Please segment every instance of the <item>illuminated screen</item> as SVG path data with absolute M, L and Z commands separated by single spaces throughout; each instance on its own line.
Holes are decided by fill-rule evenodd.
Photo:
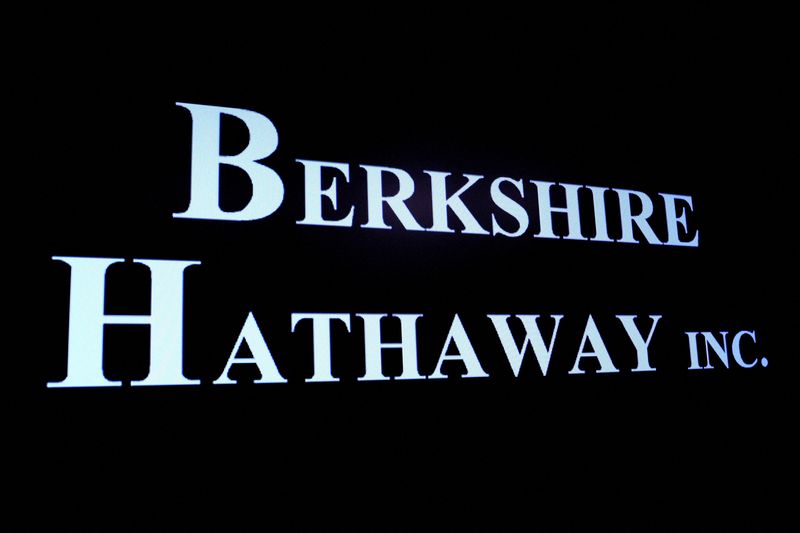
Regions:
M 47 517 L 27 517 L 32 527 L 46 519 L 66 525 L 239 525 L 281 531 L 281 525 L 382 530 L 478 526 L 486 530 L 650 530 L 653 523 L 678 528 L 749 524 L 754 532 L 783 525 L 781 473 L 793 461 L 785 432 L 793 418 L 788 377 L 794 351 L 782 302 L 791 301 L 786 180 L 768 112 L 753 112 L 763 89 L 753 79 L 729 87 L 718 72 L 670 60 L 677 51 L 666 46 L 650 64 L 589 62 L 545 78 L 524 74 L 510 57 L 485 64 L 336 59 L 250 63 L 256 52 L 162 65 L 119 64 L 104 72 L 87 62 L 61 91 L 45 173 L 34 175 L 36 237 L 25 245 L 24 269 L 36 279 L 36 333 L 23 353 L 21 451 L 9 460 L 25 463 L 21 490 L 34 494 Z

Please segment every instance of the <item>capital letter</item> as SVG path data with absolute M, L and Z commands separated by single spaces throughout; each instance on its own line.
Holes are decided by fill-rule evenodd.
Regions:
M 251 311 L 248 315 L 224 369 L 214 384 L 231 384 L 236 383 L 228 377 L 228 373 L 234 363 L 254 363 L 258 368 L 262 377 L 253 383 L 273 383 L 286 382 L 278 370 L 271 353 Z M 245 340 L 252 354 L 252 358 L 237 358 L 236 355 Z
M 702 370 L 703 368 L 700 364 L 698 352 L 698 347 L 697 338 L 698 332 L 685 332 L 688 338 L 690 354 L 690 370 Z
M 634 322 L 635 316 L 629 315 L 617 316 L 624 327 L 637 352 L 637 367 L 631 370 L 635 372 L 646 371 L 654 371 L 657 369 L 650 367 L 649 360 L 648 348 L 655 330 L 657 324 L 661 317 L 660 315 L 651 315 L 652 324 L 646 340 L 641 335 Z
M 198 384 L 198 380 L 188 380 L 182 375 L 183 357 L 183 272 L 188 266 L 201 264 L 197 261 L 134 260 L 134 262 L 146 265 L 151 271 L 151 315 L 106 315 L 104 310 L 105 277 L 108 267 L 125 260 L 109 258 L 53 257 L 53 259 L 67 263 L 71 268 L 67 378 L 62 382 L 48 383 L 48 387 L 95 387 L 121 385 L 105 378 L 103 374 L 103 327 L 108 324 L 124 325 L 129 324 L 150 325 L 150 371 L 147 378 L 135 385 L 179 385 Z
M 619 189 L 614 189 L 619 198 L 620 208 L 620 215 L 622 234 L 622 238 L 617 242 L 628 243 L 635 243 L 638 241 L 634 238 L 633 227 L 634 222 L 638 227 L 649 244 L 662 244 L 651 228 L 647 219 L 653 214 L 653 204 L 649 197 L 645 194 L 638 191 Z M 630 200 L 631 196 L 636 196 L 640 201 L 642 205 L 641 212 L 636 215 L 632 214 L 631 202 Z
M 522 323 L 526 334 L 521 347 L 517 347 L 507 322 L 511 315 L 488 315 L 493 324 L 515 376 L 518 377 L 524 355 L 528 345 L 531 345 L 543 375 L 546 376 L 554 345 L 560 321 L 564 315 L 554 315 L 555 325 L 549 342 L 549 346 L 545 347 L 544 339 L 539 329 L 538 322 L 539 315 L 521 315 L 517 316 Z
M 386 203 L 396 215 L 405 229 L 413 231 L 424 231 L 423 227 L 415 220 L 405 203 L 414 193 L 414 181 L 408 173 L 400 169 L 362 165 L 360 166 L 366 170 L 368 203 L 368 222 L 360 226 L 364 228 L 383 229 L 391 229 L 384 221 L 383 212 L 383 204 Z M 399 187 L 397 194 L 390 196 L 384 196 L 382 178 L 384 173 L 391 174 L 397 178 Z
M 396 378 L 403 380 L 412 379 L 423 379 L 418 371 L 417 354 L 416 322 L 422 315 L 407 314 L 395 315 L 401 320 L 401 343 L 387 343 L 381 341 L 380 324 L 381 320 L 390 315 L 372 314 L 357 314 L 364 320 L 364 337 L 366 373 L 361 380 L 389 380 L 383 373 L 382 368 L 381 350 L 386 349 L 400 349 L 402 354 L 402 374 Z
M 734 337 L 732 341 L 732 351 L 734 358 L 738 365 L 744 368 L 751 368 L 757 364 L 757 358 L 751 363 L 746 363 L 742 357 L 740 344 L 741 342 L 741 338 L 745 335 L 749 336 L 754 343 L 756 340 L 755 331 L 739 331 Z
M 593 357 L 597 359 L 600 365 L 599 373 L 609 373 L 620 372 L 613 364 L 608 351 L 597 328 L 592 316 L 590 314 L 576 359 L 573 367 L 568 374 L 582 374 L 585 372 L 579 368 L 580 360 L 586 357 Z M 593 352 L 586 352 L 585 349 L 587 340 L 591 341 Z
M 503 193 L 500 185 L 506 182 L 510 183 L 520 192 L 520 196 L 524 198 L 523 184 L 522 180 L 516 180 L 501 177 L 492 182 L 490 192 L 491 198 L 498 207 L 516 219 L 519 227 L 515 232 L 508 232 L 501 227 L 493 214 L 492 221 L 493 235 L 501 234 L 510 237 L 517 237 L 523 234 L 527 229 L 529 225 L 529 218 L 525 209 L 518 203 Z
M 343 218 L 333 220 L 325 219 L 322 215 L 322 196 L 328 197 L 333 208 L 337 209 L 337 197 L 336 178 L 327 189 L 322 189 L 322 167 L 338 169 L 343 174 L 345 182 L 349 182 L 349 168 L 348 164 L 303 160 L 296 160 L 305 167 L 305 218 L 297 223 L 302 225 L 340 226 L 348 227 L 353 225 L 353 206 Z
M 449 360 L 458 360 L 463 362 L 466 368 L 466 373 L 463 377 L 467 378 L 474 377 L 488 377 L 488 375 L 483 369 L 458 315 L 455 315 L 445 342 L 436 368 L 430 378 L 442 379 L 447 377 L 441 372 L 444 361 Z M 447 354 L 447 350 L 452 340 L 458 350 L 458 354 Z
M 239 221 L 257 220 L 272 214 L 282 203 L 284 192 L 283 183 L 275 170 L 256 162 L 272 154 L 278 146 L 278 133 L 272 122 L 265 116 L 248 110 L 195 104 L 176 103 L 190 111 L 193 123 L 192 133 L 191 186 L 190 204 L 185 212 L 173 214 L 175 218 Z M 222 211 L 219 205 L 219 167 L 223 164 L 232 165 L 244 170 L 252 183 L 252 195 L 248 204 L 241 210 L 232 212 Z M 222 114 L 233 116 L 245 123 L 250 136 L 250 142 L 241 153 L 234 155 L 220 155 L 220 124 Z
M 729 363 L 727 337 L 728 332 L 721 332 L 722 338 L 721 344 L 715 337 L 713 332 L 702 332 L 705 343 L 705 347 L 707 362 L 705 368 L 708 369 L 713 368 L 711 361 L 711 352 L 712 350 L 726 368 L 729 368 Z
M 595 236 L 590 239 L 597 242 L 614 242 L 608 235 L 606 212 L 605 207 L 604 193 L 609 189 L 605 187 L 589 186 L 585 187 L 591 191 L 593 201 L 595 228 Z
M 566 214 L 568 223 L 568 234 L 562 238 L 570 240 L 587 240 L 581 233 L 580 215 L 579 210 L 578 191 L 581 186 L 572 184 L 557 184 L 565 189 L 566 197 L 566 207 L 551 207 L 550 189 L 555 183 L 546 182 L 531 180 L 536 185 L 537 191 L 539 212 L 540 232 L 534 236 L 539 237 L 555 239 L 559 237 L 554 234 L 552 226 L 552 215 L 556 212 Z
M 294 312 L 291 316 L 291 331 L 294 332 L 297 325 L 301 320 L 310 319 L 312 323 L 314 373 L 308 382 L 326 382 L 339 381 L 333 377 L 331 371 L 331 322 L 337 320 L 344 323 L 349 333 L 350 329 L 350 314 L 342 314 L 312 313 L 303 314 Z
M 461 199 L 461 195 L 473 185 L 484 177 L 464 174 L 468 181 L 458 191 L 447 197 L 446 186 L 446 179 L 452 175 L 446 172 L 424 171 L 430 176 L 432 194 L 431 198 L 432 206 L 433 223 L 431 231 L 452 233 L 456 231 L 448 226 L 448 208 L 455 214 L 462 223 L 464 227 L 463 233 L 488 235 L 490 233 L 482 228 Z
M 685 201 L 691 211 L 692 207 L 692 197 L 686 196 L 658 193 L 664 199 L 666 214 L 666 222 L 668 234 L 668 239 L 665 244 L 676 246 L 682 246 L 697 247 L 699 244 L 699 231 L 695 230 L 694 237 L 689 241 L 681 241 L 679 235 L 679 227 L 686 231 L 687 229 L 686 213 L 685 209 L 681 209 L 680 214 L 677 213 L 676 201 L 679 200 Z

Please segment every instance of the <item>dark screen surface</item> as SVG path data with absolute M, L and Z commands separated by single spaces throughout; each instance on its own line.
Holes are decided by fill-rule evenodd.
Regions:
M 395 530 L 478 528 L 486 530 L 701 530 L 730 527 L 769 532 L 789 525 L 784 480 L 797 464 L 790 431 L 795 403 L 790 311 L 794 293 L 787 133 L 779 53 L 759 40 L 699 23 L 625 33 L 575 30 L 561 41 L 532 44 L 522 35 L 466 45 L 450 40 L 412 47 L 370 34 L 353 46 L 327 46 L 328 34 L 317 35 L 313 49 L 221 36 L 216 45 L 183 40 L 178 46 L 126 50 L 102 60 L 94 44 L 53 51 L 41 104 L 52 109 L 53 149 L 40 161 L 49 170 L 35 188 L 41 226 L 24 256 L 30 272 L 36 275 L 37 334 L 25 362 L 21 492 L 39 501 L 42 515 L 27 515 L 32 528 L 45 521 L 81 528 L 175 528 L 197 524 L 222 527 Z M 125 258 L 107 271 L 105 313 L 149 314 L 150 273 L 131 259 L 200 260 L 184 274 L 183 374 L 202 383 L 180 387 L 131 387 L 148 375 L 150 334 L 147 326 L 105 326 L 104 376 L 123 385 L 109 388 L 47 388 L 66 378 L 71 269 L 53 256 Z M 277 150 L 265 162 L 281 176 L 286 195 L 278 211 L 256 222 L 224 222 L 174 218 L 189 206 L 192 117 L 178 102 L 247 109 L 268 117 L 280 135 Z M 530 180 L 642 191 L 658 202 L 658 192 L 692 196 L 686 241 L 697 231 L 698 247 L 538 238 L 537 192 Z M 422 227 L 432 225 L 429 171 L 451 172 L 450 194 L 466 182 L 465 174 L 485 176 L 462 196 L 483 228 L 516 226 L 490 202 L 489 184 L 500 176 L 522 181 L 531 227 L 520 237 L 466 234 L 451 211 L 452 233 L 406 230 L 388 209 L 385 229 L 363 228 L 368 216 L 363 164 L 403 169 L 417 186 L 410 206 Z M 462 346 L 445 346 L 456 314 L 487 377 L 464 378 L 459 361 L 442 363 L 446 379 L 364 381 L 364 321 L 358 314 L 416 314 L 419 374 L 430 376 L 443 353 L 456 354 Z M 546 343 L 556 315 L 562 316 L 546 376 L 529 348 L 516 376 L 488 315 L 538 315 Z M 327 170 L 322 181 L 338 184 L 338 208 L 323 207 L 326 218 L 342 218 L 353 205 L 353 227 L 304 226 L 304 167 L 298 159 L 349 164 L 349 182 Z M 251 312 L 286 383 L 254 384 L 254 365 L 233 364 L 234 385 L 215 385 Z M 292 313 L 348 314 L 351 328 L 332 323 L 331 382 L 314 383 L 311 321 L 292 324 Z M 727 344 L 729 369 L 712 355 L 713 369 L 690 370 L 690 332 L 708 332 Z M 230 166 L 221 171 L 220 206 L 240 210 L 252 194 L 246 174 Z M 618 316 L 632 316 L 644 336 L 654 316 L 661 316 L 648 350 L 653 372 L 636 372 L 637 353 Z M 598 350 L 582 343 L 590 315 L 618 372 L 602 372 L 596 358 L 587 357 L 572 374 L 578 352 Z M 222 117 L 221 152 L 238 153 L 250 140 L 241 121 Z M 399 350 L 384 352 L 385 374 L 401 374 Z M 385 319 L 384 342 L 400 342 L 399 320 Z M 608 195 L 609 232 L 619 240 L 619 213 Z M 735 362 L 729 343 L 742 330 L 741 345 L 745 368 Z M 657 205 L 652 227 L 663 240 L 667 231 Z M 567 235 L 566 216 L 554 215 L 555 234 Z M 525 331 L 511 318 L 511 332 L 520 343 Z M 583 211 L 592 203 L 585 188 L 579 197 Z M 552 205 L 563 205 L 564 195 L 556 190 Z M 590 216 L 584 233 L 595 234 Z

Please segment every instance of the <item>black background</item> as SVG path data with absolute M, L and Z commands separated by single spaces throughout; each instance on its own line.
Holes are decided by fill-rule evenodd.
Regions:
M 24 514 L 31 529 L 46 522 L 109 529 L 239 525 L 262 529 L 335 527 L 373 530 L 449 528 L 534 530 L 781 529 L 791 523 L 784 483 L 797 462 L 789 435 L 795 400 L 790 375 L 795 350 L 783 305 L 794 301 L 790 204 L 784 39 L 772 20 L 716 13 L 573 19 L 555 29 L 546 19 L 485 21 L 475 12 L 472 25 L 421 24 L 417 19 L 345 25 L 259 18 L 242 27 L 225 18 L 207 28 L 179 22 L 117 35 L 114 29 L 59 35 L 37 66 L 24 66 L 37 118 L 19 130 L 21 138 L 46 140 L 30 157 L 29 205 L 37 226 L 24 242 L 24 276 L 33 274 L 35 331 L 23 356 L 23 408 L 12 408 L 23 475 L 13 479 L 22 501 L 36 500 L 36 510 Z M 396 167 L 410 172 L 424 201 L 423 169 L 540 180 L 692 195 L 699 248 L 534 239 L 534 189 L 525 188 L 533 226 L 522 238 L 302 226 L 302 168 L 296 158 L 351 163 L 351 182 L 340 194 L 341 206 L 356 205 L 355 226 L 365 222 L 362 164 Z M 184 388 L 46 389 L 65 376 L 70 269 L 52 255 L 201 260 L 185 274 L 185 373 L 204 385 Z M 286 197 L 278 212 L 258 222 L 228 223 L 173 219 L 188 203 L 191 120 L 176 101 L 250 109 L 270 117 L 279 132 L 279 147 L 268 162 L 284 180 Z M 351 334 L 334 326 L 332 368 L 340 383 L 303 383 L 312 374 L 310 326 L 289 333 L 292 312 L 419 313 L 420 372 L 432 373 L 454 314 L 459 313 L 490 379 L 357 383 L 363 369 L 362 322 L 353 316 Z M 549 374 L 543 378 L 530 353 L 515 379 L 486 314 L 564 314 Z M 251 310 L 289 384 L 212 386 Z M 756 331 L 756 353 L 770 365 L 690 372 L 685 331 Z M 147 370 L 148 328 L 106 328 L 106 375 L 111 379 L 143 379 Z M 107 313 L 148 313 L 150 288 L 146 268 L 126 265 L 108 271 Z M 620 374 L 569 375 L 589 313 L 594 317 Z M 663 315 L 651 349 L 656 373 L 632 373 L 636 355 L 614 314 Z M 247 180 L 228 169 L 223 174 L 223 207 L 234 209 L 248 198 Z M 223 151 L 234 154 L 248 141 L 240 124 L 223 121 Z M 466 197 L 480 207 L 489 185 Z M 414 209 L 423 225 L 431 225 L 423 203 Z M 486 228 L 492 211 L 473 209 Z

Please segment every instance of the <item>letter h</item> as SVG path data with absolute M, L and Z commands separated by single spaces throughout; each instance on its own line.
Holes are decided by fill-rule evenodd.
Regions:
M 103 373 L 103 333 L 105 325 L 150 325 L 150 371 L 146 379 L 135 383 L 137 385 L 181 385 L 196 384 L 200 381 L 186 379 L 182 373 L 183 361 L 182 333 L 183 327 L 183 272 L 188 266 L 201 264 L 197 261 L 150 260 L 135 259 L 134 262 L 147 266 L 151 273 L 151 315 L 106 315 L 104 310 L 105 278 L 108 267 L 125 260 L 112 258 L 52 257 L 57 261 L 66 262 L 71 268 L 67 377 L 64 381 L 48 383 L 48 387 L 108 387 L 122 384 L 107 380 Z

